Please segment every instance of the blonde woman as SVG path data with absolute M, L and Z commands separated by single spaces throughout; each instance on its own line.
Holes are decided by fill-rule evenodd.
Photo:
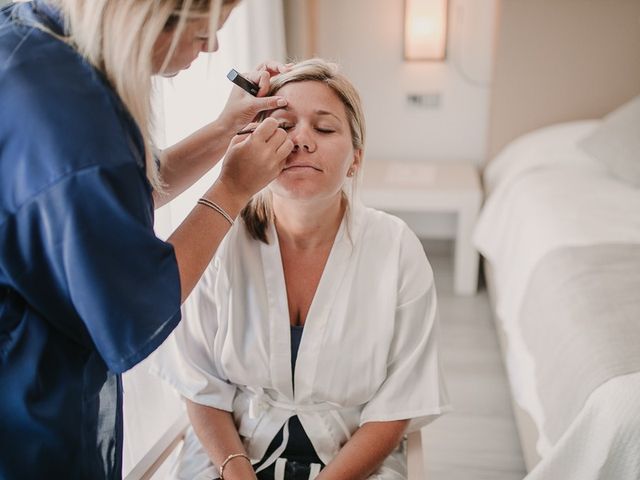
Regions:
M 152 75 L 174 75 L 187 67 L 201 53 L 217 50 L 216 33 L 236 5 L 236 0 L 38 0 L 10 5 L 0 10 L 0 419 L 0 478 L 61 478 L 116 479 L 121 477 L 122 427 L 122 392 L 120 374 L 142 360 L 166 338 L 180 320 L 180 305 L 193 288 L 234 219 L 250 198 L 276 176 L 293 146 L 275 120 L 264 121 L 250 138 L 231 138 L 260 112 L 286 104 L 282 98 L 265 96 L 270 76 L 282 67 L 271 64 L 247 75 L 261 86 L 258 99 L 236 89 L 220 118 L 174 147 L 154 156 L 150 136 Z M 160 241 L 153 233 L 153 209 L 182 192 L 221 158 L 227 150 L 221 176 L 167 242 Z
M 301 480 L 406 479 L 405 457 L 397 447 L 405 432 L 425 425 L 448 408 L 439 370 L 436 296 L 432 271 L 419 241 L 400 219 L 360 205 L 352 188 L 362 169 L 365 138 L 364 118 L 356 89 L 332 64 L 316 59 L 298 63 L 289 72 L 273 77 L 271 91 L 288 99 L 287 107 L 274 110 L 269 117 L 281 123 L 295 146 L 279 176 L 243 210 L 242 216 L 225 239 L 186 306 L 185 319 L 155 355 L 153 370 L 174 386 L 185 399 L 194 431 L 187 436 L 177 469 L 179 479 L 201 478 Z

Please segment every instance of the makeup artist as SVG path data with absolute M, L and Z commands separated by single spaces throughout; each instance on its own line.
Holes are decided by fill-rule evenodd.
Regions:
M 273 118 L 262 122 L 252 135 L 234 135 L 262 111 L 286 104 L 280 97 L 265 97 L 270 76 L 287 67 L 268 63 L 247 76 L 261 86 L 257 99 L 235 87 L 220 118 L 164 152 L 154 152 L 150 136 L 152 75 L 172 76 L 187 68 L 200 52 L 217 51 L 216 34 L 238 2 L 219 0 L 38 0 L 28 3 L 14 3 L 0 10 L 0 479 L 53 478 L 120 479 L 123 435 L 121 373 L 137 364 L 159 346 L 180 320 L 180 305 L 189 295 L 232 223 L 251 196 L 268 184 L 279 172 L 293 145 Z M 220 177 L 166 243 L 157 238 L 153 230 L 153 210 L 185 190 L 225 155 Z

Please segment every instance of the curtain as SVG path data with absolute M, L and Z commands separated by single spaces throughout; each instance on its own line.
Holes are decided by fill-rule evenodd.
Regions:
M 226 78 L 227 73 L 232 67 L 241 72 L 250 70 L 267 59 L 285 61 L 284 26 L 282 0 L 244 0 L 234 11 L 219 34 L 220 50 L 212 55 L 201 54 L 191 67 L 173 79 L 160 79 L 155 82 L 156 94 L 154 105 L 156 112 L 156 143 L 161 148 L 175 143 L 216 118 L 224 106 L 232 85 Z M 148 372 L 146 360 L 124 375 L 124 461 L 123 474 L 127 474 L 183 410 L 183 404 L 173 390 Z M 218 164 L 193 186 L 169 204 L 156 211 L 156 231 L 159 237 L 167 238 L 193 207 L 198 199 L 211 185 L 221 170 Z

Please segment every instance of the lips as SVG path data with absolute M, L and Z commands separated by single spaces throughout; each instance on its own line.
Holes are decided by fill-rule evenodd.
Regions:
M 294 170 L 292 171 L 299 170 L 308 169 L 312 169 L 319 172 L 323 171 L 318 167 L 312 164 L 308 163 L 294 163 L 296 164 L 292 164 L 286 165 L 283 169 L 283 171 Z

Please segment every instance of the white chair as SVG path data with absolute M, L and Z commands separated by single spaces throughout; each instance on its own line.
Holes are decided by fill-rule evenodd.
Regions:
M 180 416 L 165 432 L 134 467 L 124 480 L 150 480 L 160 467 L 183 440 L 189 425 L 189 420 L 186 413 Z M 426 474 L 424 466 L 424 461 L 421 432 L 417 431 L 408 435 L 407 442 L 407 450 L 408 480 L 426 480 Z

